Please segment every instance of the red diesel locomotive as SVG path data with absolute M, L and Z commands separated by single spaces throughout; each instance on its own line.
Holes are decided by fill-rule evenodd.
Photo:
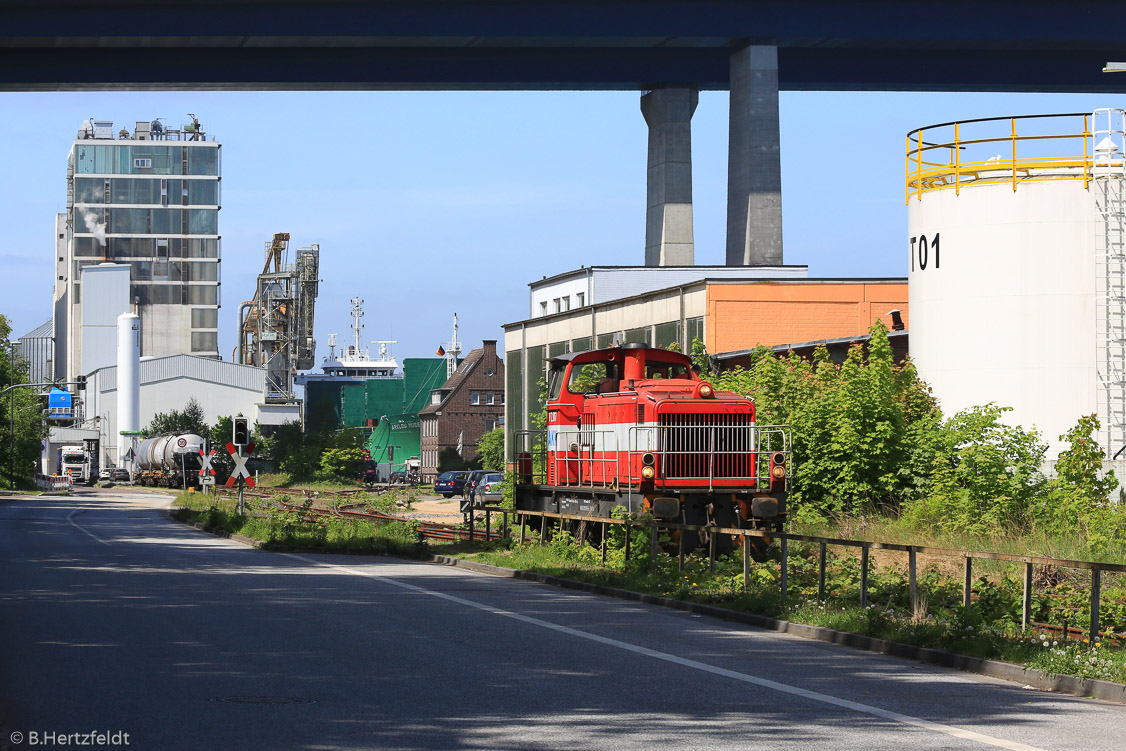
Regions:
M 780 529 L 785 517 L 785 499 L 791 475 L 790 438 L 788 427 L 756 425 L 754 401 L 727 391 L 718 391 L 697 375 L 688 356 L 639 344 L 628 344 L 615 348 L 568 354 L 550 360 L 545 431 L 524 431 L 517 434 L 517 480 L 514 497 L 516 509 L 608 517 L 615 507 L 652 514 L 655 518 L 675 523 L 733 528 Z

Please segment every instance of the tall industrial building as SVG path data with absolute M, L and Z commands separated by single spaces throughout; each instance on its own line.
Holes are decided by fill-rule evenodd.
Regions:
M 141 321 L 143 358 L 185 354 L 218 358 L 218 331 L 220 239 L 218 228 L 220 201 L 220 144 L 204 135 L 197 121 L 182 127 L 168 127 L 159 122 L 136 122 L 133 130 L 115 130 L 112 121 L 85 121 L 69 153 L 67 172 L 67 211 L 56 220 L 57 265 L 54 296 L 55 376 L 69 379 L 83 372 L 83 305 L 92 311 L 103 301 L 83 297 L 83 268 L 105 263 L 129 265 L 129 304 L 134 304 Z

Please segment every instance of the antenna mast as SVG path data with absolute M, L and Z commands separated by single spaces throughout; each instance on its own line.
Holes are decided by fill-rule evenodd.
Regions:
M 351 299 L 352 309 L 351 314 L 354 320 L 352 327 L 354 331 L 355 343 L 354 353 L 356 357 L 362 357 L 361 342 L 361 333 L 364 327 L 362 320 L 364 316 L 364 312 L 362 308 L 364 302 L 363 298 L 355 297 Z

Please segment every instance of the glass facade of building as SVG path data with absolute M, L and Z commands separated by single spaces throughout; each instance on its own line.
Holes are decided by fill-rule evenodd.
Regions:
M 219 144 L 213 141 L 154 141 L 122 137 L 120 141 L 103 138 L 81 138 L 75 142 L 70 156 L 68 216 L 71 230 L 70 304 L 81 305 L 81 267 L 107 262 L 130 264 L 132 298 L 138 305 L 143 325 L 158 329 L 144 336 L 143 356 L 184 353 L 218 357 L 218 309 L 220 305 L 220 245 L 218 215 L 221 202 Z M 155 306 L 176 306 L 181 311 L 155 310 Z

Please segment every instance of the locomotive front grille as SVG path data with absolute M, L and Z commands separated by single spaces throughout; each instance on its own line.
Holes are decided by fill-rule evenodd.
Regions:
M 660 414 L 662 474 L 666 479 L 753 479 L 755 475 L 755 428 L 751 414 L 684 414 Z

